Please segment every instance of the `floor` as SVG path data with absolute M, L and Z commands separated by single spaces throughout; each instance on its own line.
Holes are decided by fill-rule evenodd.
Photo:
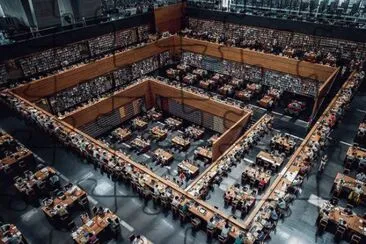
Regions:
M 1 105 L 0 127 L 13 136 L 35 153 L 46 162 L 56 168 L 64 179 L 78 184 L 86 190 L 90 196 L 90 203 L 108 207 L 118 215 L 123 220 L 122 233 L 117 243 L 128 243 L 127 238 L 129 234 L 133 232 L 143 234 L 155 243 L 217 243 L 208 241 L 203 231 L 193 233 L 189 225 L 181 226 L 180 222 L 173 219 L 171 214 L 162 212 L 160 208 L 153 206 L 151 202 L 147 204 L 137 197 L 128 187 L 114 182 L 94 169 L 81 158 L 51 139 L 49 136 L 27 124 Z M 330 197 L 329 193 L 335 176 L 338 171 L 343 171 L 342 163 L 348 146 L 352 144 L 359 123 L 365 115 L 364 106 L 366 102 L 366 84 L 363 84 L 359 92 L 352 102 L 350 110 L 346 115 L 345 123 L 341 123 L 331 134 L 332 141 L 326 152 L 329 157 L 329 161 L 322 176 L 318 176 L 315 168 L 306 180 L 301 193 L 291 208 L 292 214 L 279 223 L 276 230 L 271 236 L 269 243 L 334 243 L 333 234 L 327 233 L 317 236 L 315 223 L 322 200 Z M 7 185 L 1 184 L 0 207 L 2 221 L 16 224 L 31 243 L 73 243 L 69 232 L 58 230 L 49 224 L 39 207 L 28 205 L 18 198 Z M 303 138 L 308 128 L 300 121 L 293 121 L 288 116 L 276 115 L 274 127 L 298 137 Z M 254 118 L 259 117 L 263 110 L 257 109 Z M 366 209 L 358 206 L 357 211 L 362 214 Z

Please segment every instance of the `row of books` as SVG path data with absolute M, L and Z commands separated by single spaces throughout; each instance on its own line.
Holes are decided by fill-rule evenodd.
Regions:
M 17 59 L 23 72 L 25 77 L 30 77 L 72 65 L 83 61 L 87 59 L 91 59 L 115 50 L 121 49 L 147 40 L 150 32 L 150 25 L 143 25 L 136 27 L 118 31 L 80 42 L 67 45 L 67 46 L 50 49 L 28 56 Z

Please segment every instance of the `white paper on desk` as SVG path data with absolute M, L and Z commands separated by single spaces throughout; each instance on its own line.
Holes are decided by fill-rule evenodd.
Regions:
M 90 220 L 86 223 L 86 227 L 87 225 L 89 227 L 93 225 L 93 221 L 91 220 Z

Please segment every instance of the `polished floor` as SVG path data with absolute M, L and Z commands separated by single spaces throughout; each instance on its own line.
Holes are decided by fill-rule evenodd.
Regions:
M 128 188 L 121 183 L 114 182 L 94 169 L 81 158 L 51 139 L 48 135 L 29 125 L 1 105 L 0 127 L 24 144 L 46 162 L 58 170 L 65 181 L 70 181 L 79 185 L 88 192 L 90 203 L 108 207 L 122 219 L 122 234 L 116 242 L 121 243 L 128 243 L 128 235 L 133 232 L 143 234 L 155 243 L 217 243 L 216 239 L 210 242 L 203 231 L 193 233 L 189 224 L 182 226 L 178 220 L 174 220 L 171 214 L 163 212 L 158 206 L 153 206 L 152 202 L 145 203 Z M 360 91 L 354 99 L 350 109 L 347 113 L 343 122 L 331 134 L 332 141 L 326 152 L 330 158 L 324 173 L 320 176 L 316 175 L 317 169 L 315 168 L 306 180 L 302 191 L 291 207 L 292 214 L 277 226 L 276 231 L 272 234 L 269 243 L 334 243 L 333 234 L 327 233 L 317 236 L 315 223 L 322 200 L 330 197 L 329 193 L 336 173 L 343 170 L 343 161 L 348 147 L 353 141 L 359 123 L 365 115 L 364 105 L 366 104 L 366 85 L 363 84 Z M 26 237 L 29 243 L 72 243 L 70 232 L 59 230 L 48 223 L 41 209 L 25 203 L 15 195 L 13 187 L 1 183 L 0 214 L 3 221 L 16 224 Z M 277 115 L 274 127 L 301 138 L 305 136 L 307 130 L 306 125 L 300 121 L 294 121 L 289 117 Z M 259 118 L 264 111 L 258 109 L 254 118 Z M 360 213 L 366 212 L 364 207 L 359 207 L 355 210 Z

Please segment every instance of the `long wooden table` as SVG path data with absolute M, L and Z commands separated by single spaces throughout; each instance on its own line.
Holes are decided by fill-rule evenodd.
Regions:
M 320 213 L 324 215 L 324 211 L 328 211 L 329 212 L 328 217 L 329 217 L 329 221 L 333 222 L 334 224 L 338 224 L 340 219 L 342 219 L 347 222 L 347 227 L 350 231 L 359 235 L 365 239 L 366 237 L 366 221 L 362 217 L 358 215 L 353 212 L 352 214 L 348 214 L 345 212 L 345 208 L 339 206 L 335 206 L 331 205 L 328 201 L 324 203 L 323 202 Z
M 130 138 L 132 134 L 130 130 L 126 128 L 118 128 L 111 133 L 117 138 L 122 141 L 122 142 L 127 140 L 130 139 Z
M 44 181 L 48 179 L 55 174 L 56 174 L 56 171 L 51 167 L 47 166 L 47 167 L 41 169 L 36 172 L 29 178 L 20 178 L 20 180 L 14 183 L 14 185 L 19 192 L 23 193 L 26 189 L 27 188 L 33 189 L 34 187 L 37 183 L 37 181 Z
M 93 217 L 93 218 L 89 220 L 80 227 L 74 232 L 71 235 L 75 242 L 80 244 L 84 244 L 88 243 L 88 237 L 85 237 L 85 235 L 90 233 L 95 235 L 97 236 L 105 229 L 109 226 L 109 222 L 108 219 L 112 220 L 113 221 L 119 218 L 118 217 L 117 215 L 111 212 L 105 212 L 103 216 L 99 215 Z
M 79 187 L 75 185 L 73 185 L 70 189 L 64 192 L 63 196 L 52 199 L 52 203 L 48 206 L 43 206 L 42 209 L 44 213 L 48 216 L 52 218 L 58 214 L 58 210 L 60 207 L 64 207 L 67 209 L 71 208 L 73 205 L 83 198 L 87 196 L 86 192 Z
M 283 158 L 272 155 L 270 153 L 263 151 L 262 151 L 256 156 L 257 160 L 260 159 L 266 162 L 270 163 L 270 164 L 278 169 L 282 164 L 284 162 Z
M 154 151 L 154 156 L 158 158 L 164 165 L 169 164 L 174 158 L 174 156 L 170 153 L 160 148 L 159 148 Z
M 180 136 L 176 136 L 172 138 L 172 143 L 176 144 L 178 146 L 184 148 L 182 149 L 187 149 L 190 145 L 190 141 L 185 139 Z
M 189 161 L 185 160 L 178 164 L 178 172 L 184 171 L 182 172 L 188 171 L 191 176 L 191 178 L 193 178 L 197 176 L 199 172 L 199 168 L 196 166 L 190 163 Z

